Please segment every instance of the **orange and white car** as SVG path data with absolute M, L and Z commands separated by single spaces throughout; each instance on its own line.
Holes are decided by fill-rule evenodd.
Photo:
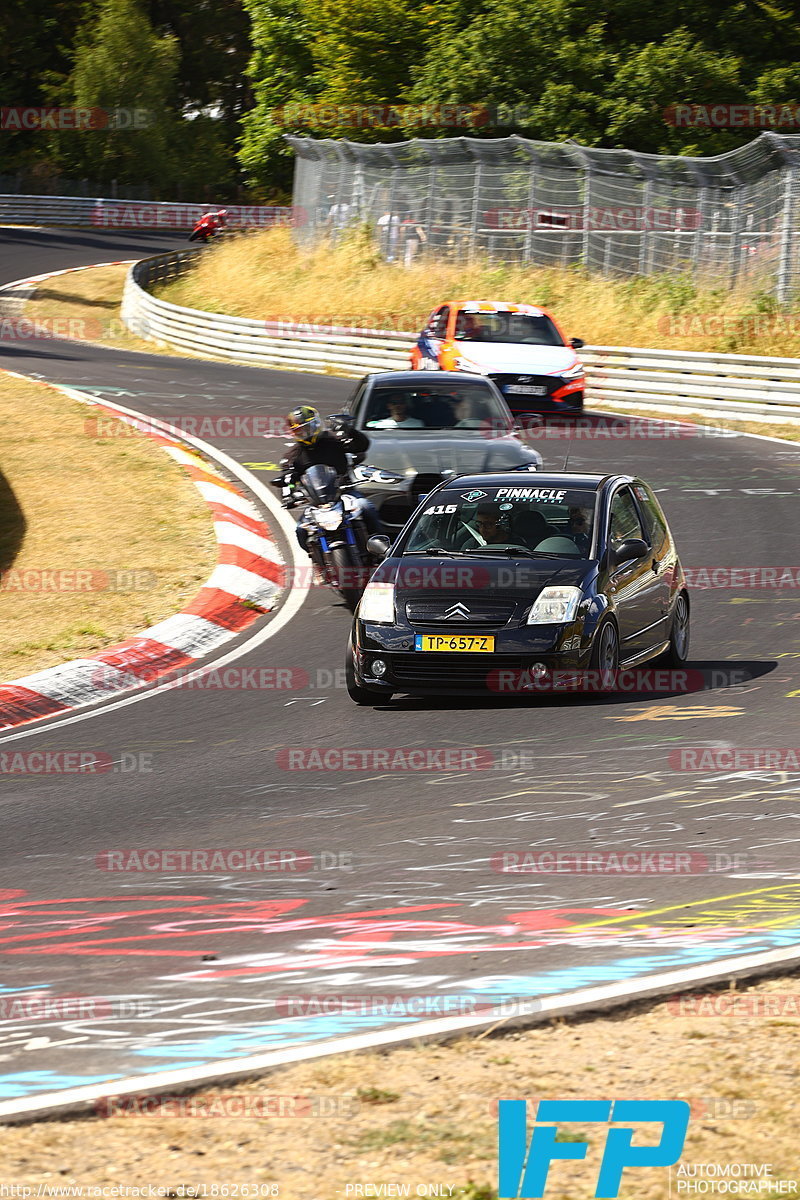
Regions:
M 500 390 L 512 412 L 580 412 L 583 408 L 585 385 L 584 369 L 575 352 L 585 344 L 579 337 L 567 340 L 553 317 L 544 309 L 529 304 L 489 301 L 446 302 L 434 310 L 411 352 L 411 367 L 415 370 L 461 371 L 488 376 Z

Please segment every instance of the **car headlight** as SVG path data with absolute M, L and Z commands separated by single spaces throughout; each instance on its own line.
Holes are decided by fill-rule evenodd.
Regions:
M 370 580 L 363 594 L 358 609 L 358 616 L 362 620 L 380 624 L 395 624 L 395 591 L 394 584 Z
M 488 368 L 485 368 L 467 358 L 459 356 L 455 361 L 456 369 L 471 373 L 483 375 L 488 374 Z
M 582 589 L 572 586 L 550 586 L 544 588 L 530 610 L 526 624 L 554 624 L 567 623 L 573 620 L 583 597 Z
M 368 464 L 362 464 L 353 468 L 353 473 L 354 479 L 358 482 L 371 482 L 387 484 L 393 484 L 402 482 L 405 478 L 402 474 L 367 465 Z
M 559 373 L 561 378 L 565 380 L 574 380 L 580 378 L 584 375 L 584 368 L 581 363 L 577 363 L 575 366 Z

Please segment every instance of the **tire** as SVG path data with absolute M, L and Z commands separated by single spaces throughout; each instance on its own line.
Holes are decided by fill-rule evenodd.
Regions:
M 355 611 L 364 588 L 347 581 L 347 586 L 339 586 L 339 580 L 351 581 L 357 579 L 362 569 L 361 563 L 355 550 L 349 545 L 334 546 L 330 554 L 330 568 L 335 580 L 333 585 L 345 601 L 351 612 Z
M 590 670 L 615 672 L 619 671 L 619 637 L 616 625 L 613 620 L 609 619 L 602 623 L 595 636 L 590 659 Z
M 372 706 L 378 703 L 388 702 L 392 696 L 392 692 L 382 692 L 378 693 L 358 683 L 355 675 L 352 635 L 348 641 L 345 666 L 345 673 L 346 689 L 351 700 L 359 706 Z
M 690 615 L 688 598 L 685 592 L 681 592 L 676 600 L 668 648 L 659 659 L 665 666 L 680 667 L 687 662 L 690 637 Z

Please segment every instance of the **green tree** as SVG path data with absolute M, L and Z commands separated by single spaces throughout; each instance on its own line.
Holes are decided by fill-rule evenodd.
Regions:
M 252 24 L 253 51 L 248 68 L 256 105 L 242 118 L 239 157 L 251 185 L 263 190 L 275 187 L 290 190 L 293 170 L 290 151 L 282 139 L 287 130 L 279 111 L 290 101 L 308 99 L 308 82 L 313 70 L 311 45 L 312 35 L 303 0 L 243 0 Z
M 102 182 L 148 183 L 167 189 L 180 175 L 180 161 L 170 152 L 176 136 L 176 113 L 170 108 L 180 55 L 177 39 L 173 35 L 157 36 L 137 0 L 104 0 L 96 18 L 88 19 L 78 30 L 74 67 L 64 89 L 70 103 L 80 107 L 121 115 L 112 119 L 106 128 L 57 135 L 71 168 Z

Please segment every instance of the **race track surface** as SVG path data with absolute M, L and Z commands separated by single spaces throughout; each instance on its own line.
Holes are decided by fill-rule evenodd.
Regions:
M 466 1012 L 476 998 L 549 995 L 591 983 L 639 977 L 662 969 L 797 943 L 800 931 L 797 827 L 800 775 L 784 771 L 681 771 L 675 753 L 686 747 L 793 747 L 800 707 L 800 612 L 795 588 L 733 586 L 693 590 L 692 667 L 703 674 L 705 688 L 689 694 L 529 699 L 398 699 L 382 709 L 357 709 L 344 692 L 342 667 L 350 615 L 331 592 L 313 588 L 290 624 L 237 662 L 227 686 L 177 690 L 0 735 L 0 751 L 89 749 L 143 769 L 82 776 L 0 778 L 0 1014 L 1 1096 L 12 1097 L 220 1060 L 414 1020 L 414 1014 L 307 1010 L 287 997 L 398 994 L 451 998 L 449 1012 Z M 621 437 L 572 441 L 570 469 L 633 471 L 655 484 L 687 567 L 790 566 L 796 562 L 800 448 L 763 440 L 698 436 L 677 440 Z M 4 368 L 67 384 L 171 421 L 189 414 L 277 415 L 304 401 L 334 412 L 353 384 L 340 380 L 38 339 L 0 342 Z M 140 256 L 184 245 L 180 238 L 144 233 L 0 229 L 0 283 L 51 269 Z M 307 748 L 485 748 L 496 764 L 482 770 L 288 770 L 285 749 Z M 515 874 L 496 870 L 498 853 L 526 851 L 692 854 L 690 876 L 645 868 L 643 873 Z M 107 870 L 109 850 L 294 849 L 281 871 Z M 228 454 L 262 468 L 281 457 L 282 438 L 208 437 Z M 95 1004 L 81 1020 L 62 1009 L 20 1020 L 11 1003 L 39 990 L 52 999 L 81 995 Z M 546 467 L 560 466 L 566 443 L 539 441 Z M 293 687 L 252 687 L 278 669 Z

